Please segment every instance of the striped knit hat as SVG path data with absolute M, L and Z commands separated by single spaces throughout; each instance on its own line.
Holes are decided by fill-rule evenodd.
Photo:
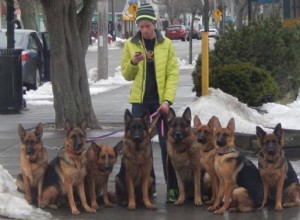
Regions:
M 136 21 L 138 24 L 138 21 L 145 19 L 152 21 L 156 21 L 156 18 L 155 13 L 153 8 L 150 4 L 144 3 L 146 4 L 141 4 L 138 9 L 137 12 L 136 17 Z

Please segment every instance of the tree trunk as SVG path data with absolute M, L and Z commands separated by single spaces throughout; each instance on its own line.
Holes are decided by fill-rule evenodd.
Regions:
M 21 19 L 23 24 L 23 28 L 26 29 L 37 30 L 36 15 L 36 6 L 34 1 L 30 0 L 18 0 L 19 6 L 21 10 Z
M 91 9 L 94 4 L 94 7 L 97 0 L 83 1 L 83 9 L 78 15 L 76 12 L 76 5 L 75 0 L 41 0 L 47 19 L 47 24 L 51 46 L 51 59 L 50 63 L 51 73 L 51 78 L 54 97 L 55 121 L 56 128 L 62 128 L 66 119 L 68 119 L 74 124 L 80 124 L 82 120 L 86 121 L 89 128 L 99 128 L 98 121 L 93 110 L 85 64 L 85 55 L 87 48 L 90 31 L 90 24 L 89 22 L 93 12 Z

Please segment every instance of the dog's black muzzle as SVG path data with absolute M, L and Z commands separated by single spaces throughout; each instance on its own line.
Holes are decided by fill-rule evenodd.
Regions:
M 76 137 L 73 141 L 73 146 L 74 150 L 78 150 L 82 148 L 83 146 L 83 141 L 81 139 L 77 138 Z
M 221 135 L 223 136 L 217 138 L 217 145 L 220 147 L 225 147 L 227 144 L 226 136 L 225 136 Z
M 34 154 L 35 151 L 33 146 L 31 145 L 27 145 L 25 150 L 26 154 L 26 155 L 30 155 Z
M 276 149 L 277 149 L 275 145 L 271 144 L 269 145 L 268 146 L 267 151 L 268 155 L 273 156 L 276 154 Z
M 205 144 L 207 142 L 207 138 L 206 137 L 201 135 L 200 137 L 199 135 L 197 139 L 198 143 Z

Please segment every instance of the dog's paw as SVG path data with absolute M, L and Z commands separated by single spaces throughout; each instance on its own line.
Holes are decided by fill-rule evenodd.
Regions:
M 213 212 L 218 209 L 218 206 L 212 205 L 211 207 L 210 205 L 207 209 L 208 211 Z
M 91 204 L 91 208 L 97 210 L 99 207 L 97 203 L 98 202 L 92 202 Z
M 80 213 L 78 209 L 76 208 L 75 208 L 71 210 L 72 214 L 75 215 L 79 215 Z
M 113 206 L 113 203 L 112 203 L 108 201 L 106 202 L 105 203 L 105 207 L 110 208 L 114 207 Z
M 129 209 L 127 210 L 135 210 L 136 209 L 136 205 L 131 203 L 129 203 L 127 208 Z
M 144 205 L 147 207 L 145 208 L 155 210 L 156 208 L 157 207 L 150 202 Z
M 32 197 L 30 196 L 25 195 L 25 200 L 30 204 L 32 204 Z
M 223 213 L 227 210 L 223 207 L 221 207 L 221 208 L 214 211 L 214 214 L 225 214 Z
M 92 208 L 88 206 L 84 206 L 85 211 L 91 213 L 96 213 L 96 209 Z
M 49 204 L 47 207 L 51 209 L 55 209 L 54 210 L 58 209 L 58 206 L 54 204 Z M 45 207 L 45 206 L 44 205 L 44 207 Z
M 214 201 L 215 200 L 207 200 L 209 201 L 205 201 L 204 204 L 208 206 L 209 206 L 213 205 Z
M 196 199 L 195 197 L 194 201 L 194 205 L 197 206 L 202 206 L 203 204 L 202 200 L 200 199 L 202 198 L 198 198 Z
M 280 205 L 276 205 L 275 208 L 276 211 L 283 211 L 283 208 L 281 204 Z

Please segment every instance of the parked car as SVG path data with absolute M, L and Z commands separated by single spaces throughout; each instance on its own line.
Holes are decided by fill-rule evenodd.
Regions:
M 199 40 L 200 38 L 200 32 L 195 28 L 193 28 L 192 39 L 196 39 Z M 186 38 L 186 40 L 190 41 L 189 40 L 190 27 L 188 25 L 186 28 L 187 33 Z
M 165 36 L 170 39 L 173 40 L 179 40 L 179 39 L 183 41 L 187 40 L 186 39 L 186 33 L 187 35 L 186 27 L 182 25 L 171 25 L 167 27 L 165 31 Z
M 209 27 L 208 37 L 209 35 L 209 37 L 213 37 L 216 38 L 219 34 L 218 30 L 217 29 L 213 27 Z M 203 28 L 201 29 L 200 30 L 200 39 L 202 36 L 202 32 L 204 32 L 204 28 Z
M 14 29 L 15 35 L 14 34 L 15 43 L 15 49 L 23 49 L 21 57 L 22 63 L 22 75 L 23 85 L 27 87 L 27 89 L 36 89 L 44 82 L 50 80 L 50 55 L 49 48 L 47 33 L 40 33 L 34 30 L 18 29 Z M 0 49 L 7 49 L 7 44 L 6 29 L 0 29 Z

